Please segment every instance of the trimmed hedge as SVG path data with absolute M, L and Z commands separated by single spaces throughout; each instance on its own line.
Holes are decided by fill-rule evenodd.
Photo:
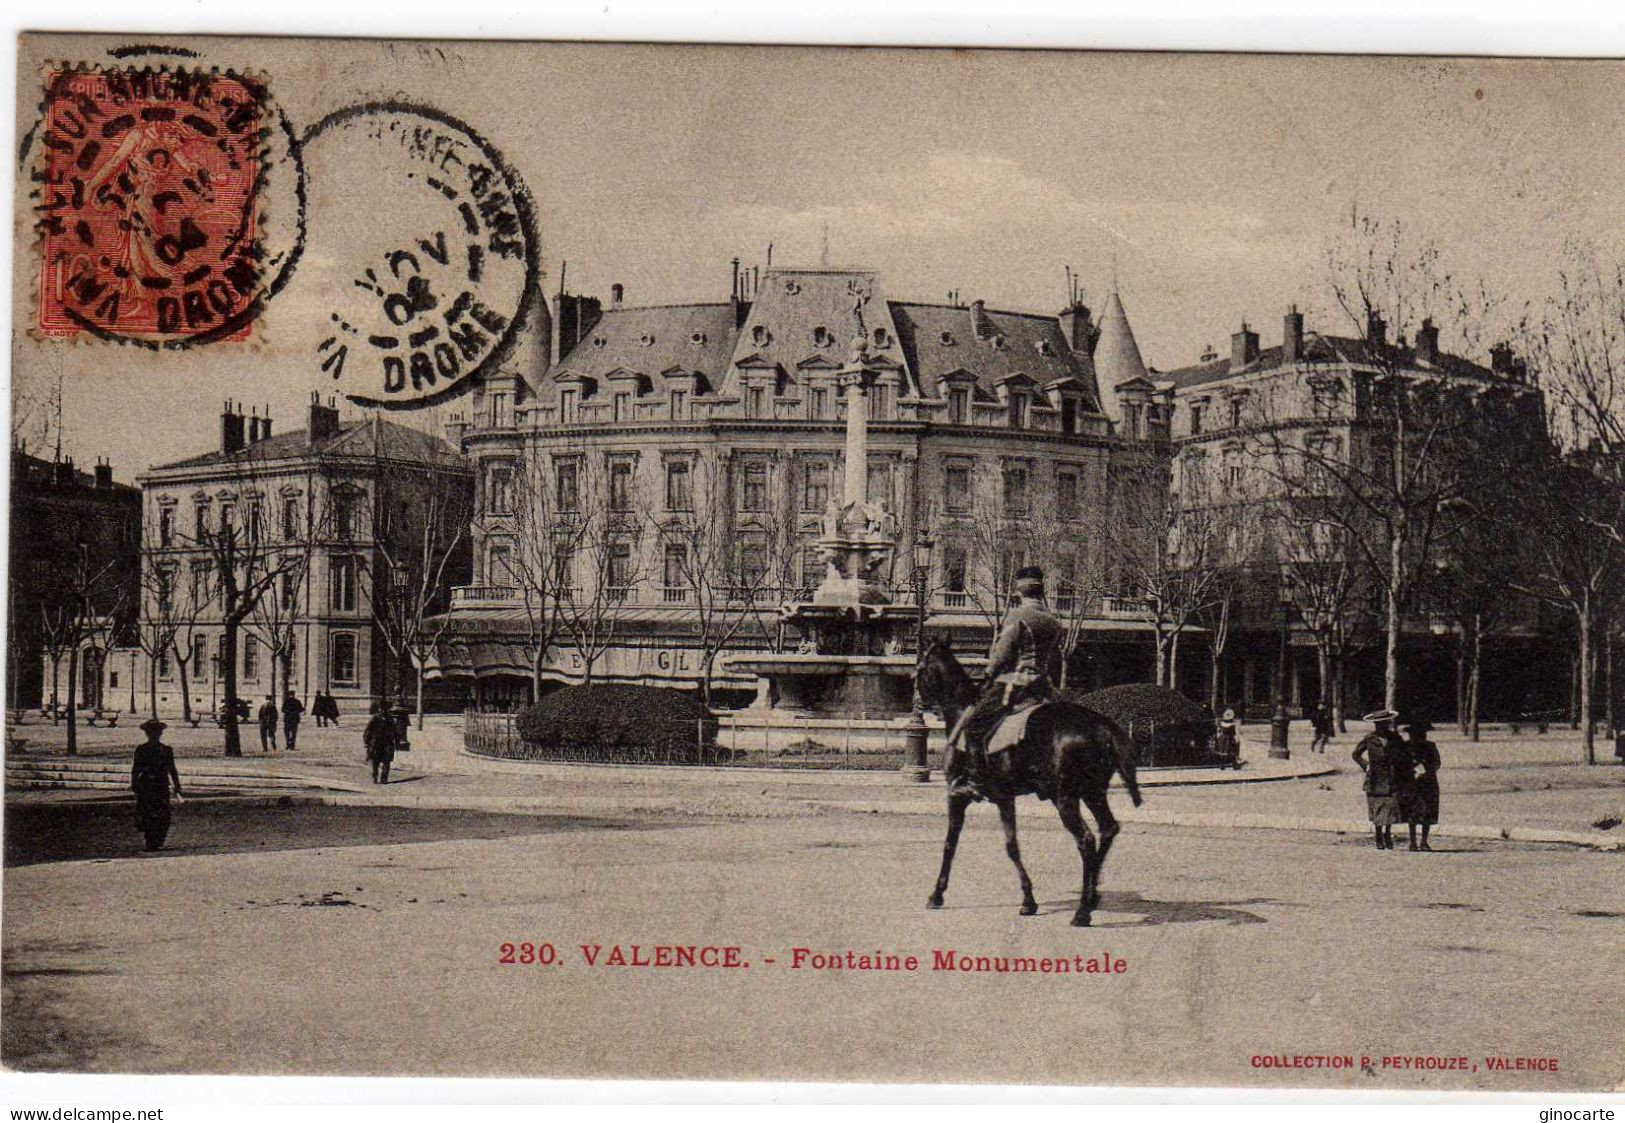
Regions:
M 696 695 L 675 689 L 626 684 L 599 684 L 562 688 L 519 712 L 514 727 L 526 746 L 550 755 L 565 754 L 587 760 L 645 757 L 663 761 L 699 760 L 715 755 L 716 721 Z

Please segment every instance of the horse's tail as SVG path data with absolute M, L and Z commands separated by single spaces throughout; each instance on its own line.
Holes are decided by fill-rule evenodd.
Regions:
M 1111 731 L 1116 757 L 1117 767 L 1134 807 L 1140 807 L 1143 802 L 1137 779 L 1135 758 L 1136 748 L 1132 739 L 1115 721 L 1107 721 Z

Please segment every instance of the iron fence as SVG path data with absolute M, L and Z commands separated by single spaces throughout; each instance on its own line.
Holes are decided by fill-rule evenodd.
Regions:
M 469 711 L 464 714 L 464 745 L 471 754 L 502 759 L 563 763 L 628 764 L 819 770 L 900 770 L 908 757 L 903 729 L 865 730 L 858 739 L 849 731 L 816 730 L 800 735 L 782 728 L 741 730 L 731 726 L 719 726 L 715 719 L 680 723 L 648 721 L 641 728 L 644 734 L 635 745 L 619 741 L 589 741 L 566 744 L 528 741 L 519 735 L 515 713 Z

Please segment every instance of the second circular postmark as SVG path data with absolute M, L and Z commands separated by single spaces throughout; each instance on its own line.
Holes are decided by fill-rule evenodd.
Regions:
M 434 108 L 399 101 L 355 106 L 330 115 L 310 128 L 303 141 L 306 160 L 322 171 L 312 177 L 309 238 L 311 265 L 319 263 L 321 300 L 326 314 L 311 359 L 319 378 L 359 404 L 395 408 L 422 407 L 460 392 L 512 354 L 539 285 L 539 249 L 531 198 L 501 154 L 467 124 Z

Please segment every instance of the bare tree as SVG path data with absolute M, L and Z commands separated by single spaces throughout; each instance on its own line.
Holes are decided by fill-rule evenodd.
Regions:
M 1399 706 L 1402 634 L 1416 578 L 1425 571 L 1441 509 L 1471 492 L 1474 478 L 1472 459 L 1461 454 L 1476 426 L 1475 388 L 1417 372 L 1414 352 L 1404 345 L 1405 334 L 1437 340 L 1434 317 L 1447 315 L 1454 330 L 1473 348 L 1482 325 L 1494 317 L 1500 303 L 1483 290 L 1464 287 L 1444 269 L 1436 245 L 1416 238 L 1401 223 L 1353 213 L 1348 227 L 1327 252 L 1330 289 L 1356 339 L 1355 353 L 1346 357 L 1369 383 L 1369 399 L 1363 414 L 1352 422 L 1350 448 L 1305 445 L 1288 450 L 1281 430 L 1274 431 L 1278 460 L 1300 455 L 1333 489 L 1362 525 L 1348 540 L 1366 555 L 1373 572 L 1381 576 L 1384 594 L 1384 702 L 1389 709 Z
M 162 541 L 158 529 L 150 519 L 142 540 L 150 544 L 142 559 L 141 583 L 142 619 L 136 630 L 137 641 L 149 664 L 149 716 L 157 717 L 157 687 L 160 665 L 170 654 L 181 626 L 181 578 L 178 564 L 152 547 Z
M 238 711 L 238 651 L 241 633 L 263 598 L 274 589 L 283 574 L 309 562 L 299 549 L 290 550 L 266 524 L 263 509 L 256 509 L 257 497 L 261 495 L 266 472 L 251 450 L 240 456 L 233 474 L 234 490 L 215 504 L 199 509 L 191 536 L 186 540 L 196 563 L 204 567 L 200 579 L 211 584 L 220 607 L 221 645 L 219 653 L 223 679 L 224 755 L 242 756 Z
M 571 524 L 570 536 L 577 546 L 573 561 L 573 578 L 581 584 L 559 603 L 564 633 L 582 663 L 583 685 L 591 683 L 596 664 L 618 640 L 622 627 L 636 600 L 637 587 L 647 575 L 647 560 L 640 546 L 647 523 L 649 504 L 632 460 L 612 454 L 586 454 L 577 459 L 581 502 Z
M 574 597 L 573 569 L 586 523 L 579 518 L 582 499 L 578 466 L 586 454 L 578 448 L 549 459 L 534 445 L 512 467 L 512 497 L 487 496 L 479 521 L 487 555 L 488 581 L 512 581 L 524 612 L 526 649 L 531 665 L 533 698 L 539 698 L 547 655 L 565 631 L 565 604 Z
M 68 662 L 65 716 L 67 723 L 67 752 L 71 755 L 77 752 L 77 711 L 81 653 L 88 642 L 105 657 L 118 619 L 131 593 L 119 556 L 98 556 L 83 540 L 53 556 L 67 561 L 41 567 L 42 643 L 53 663 L 53 705 L 56 697 L 55 679 L 64 655 Z M 73 528 L 63 528 L 63 533 L 71 533 Z
M 1155 648 L 1154 678 L 1158 686 L 1175 686 L 1179 639 L 1211 605 L 1219 575 L 1220 518 L 1214 506 L 1193 504 L 1186 510 L 1170 487 L 1166 467 L 1148 452 L 1119 467 L 1115 473 L 1111 553 L 1118 567 L 1117 585 L 1143 607 L 1144 617 L 1152 626 Z
M 366 573 L 367 595 L 377 627 L 397 666 L 411 665 L 415 682 L 417 726 L 423 728 L 424 679 L 427 660 L 449 626 L 448 582 L 466 562 L 473 495 L 461 463 L 448 459 L 409 465 L 380 459 L 376 470 L 379 523 L 376 534 L 377 565 Z M 511 507 L 512 477 L 507 478 L 508 494 L 498 502 Z

